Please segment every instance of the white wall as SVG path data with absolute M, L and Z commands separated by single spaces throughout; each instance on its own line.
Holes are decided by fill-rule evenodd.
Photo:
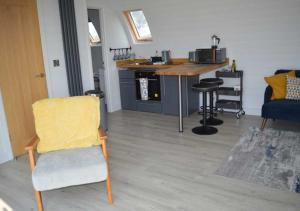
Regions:
M 75 3 L 78 34 L 82 71 L 89 72 L 82 78 L 88 82 L 84 89 L 89 87 L 92 69 L 91 61 L 87 46 L 87 21 L 86 6 L 90 8 L 103 8 L 104 50 L 108 56 L 104 60 L 106 67 L 106 93 L 108 97 L 108 111 L 114 111 L 120 109 L 120 99 L 118 73 L 112 58 L 112 54 L 108 51 L 109 47 L 126 47 L 131 44 L 138 57 L 148 57 L 154 55 L 155 50 L 171 49 L 173 57 L 187 57 L 189 51 L 210 46 L 210 36 L 214 33 L 221 37 L 221 46 L 227 47 L 230 59 L 236 59 L 238 68 L 245 70 L 245 79 L 244 106 L 247 113 L 259 115 L 263 99 L 263 95 L 266 84 L 263 79 L 264 76 L 272 74 L 277 68 L 300 68 L 300 40 L 300 0 L 294 0 L 225 0 L 221 1 L 199 0 L 114 0 L 109 1 L 101 0 L 76 0 Z M 48 63 L 52 64 L 52 59 L 58 57 L 63 58 L 63 47 L 60 32 L 59 13 L 57 1 L 39 0 L 44 3 L 43 15 L 46 20 L 43 25 L 49 29 L 44 29 L 49 36 L 46 41 L 52 50 L 46 50 Z M 132 41 L 122 14 L 123 10 L 142 8 L 148 20 L 153 37 L 153 42 L 146 44 L 135 45 Z M 59 95 L 65 94 L 67 84 L 64 71 L 65 67 L 61 65 L 62 71 L 56 71 L 49 66 L 51 82 L 55 88 L 53 92 Z
M 113 54 L 109 50 L 109 48 L 128 47 L 129 43 L 128 38 L 121 22 L 117 14 L 112 8 L 109 2 L 104 0 L 87 0 L 87 6 L 86 8 L 82 7 L 81 9 L 86 11 L 88 7 L 89 8 L 94 9 L 101 9 L 100 17 L 101 21 L 102 39 L 103 53 L 105 69 L 105 77 L 106 81 L 105 86 L 106 90 L 105 91 L 107 97 L 108 111 L 111 112 L 121 109 L 120 92 L 118 70 L 115 63 L 112 58 L 113 58 Z M 86 31 L 82 28 L 78 28 L 78 30 L 88 33 L 88 31 Z
M 38 0 L 38 8 L 40 27 L 45 68 L 49 93 L 49 97 L 62 97 L 69 96 L 67 77 L 63 43 L 62 31 L 61 27 L 59 7 L 58 0 Z M 90 50 L 88 44 L 89 44 L 89 40 L 87 32 L 88 31 L 87 20 L 87 11 L 81 8 L 86 8 L 86 4 L 85 0 L 75 0 L 75 10 L 76 26 L 81 30 L 77 30 L 78 40 L 78 45 L 80 57 L 80 63 L 82 76 L 83 92 L 94 88 L 93 76 Z M 53 67 L 53 59 L 59 59 L 60 63 L 60 67 Z
M 6 119 L 2 97 L 1 90 L 0 91 L 0 164 L 13 159 L 13 155 L 10 142 L 8 129 Z
M 300 0 L 225 0 L 220 1 L 200 0 L 168 0 L 160 1 L 156 0 L 152 1 L 148 0 L 113 0 L 112 6 L 118 12 L 119 16 L 123 19 L 121 12 L 125 10 L 142 8 L 149 23 L 153 38 L 153 42 L 148 44 L 136 45 L 131 41 L 137 56 L 148 57 L 155 54 L 155 50 L 171 49 L 173 57 L 187 57 L 188 51 L 198 48 L 210 47 L 210 35 L 217 34 L 221 39 L 221 46 L 227 47 L 228 51 L 228 56 L 232 59 L 236 59 L 238 68 L 245 70 L 244 89 L 244 106 L 248 114 L 253 114 L 260 115 L 261 106 L 263 102 L 263 94 L 266 85 L 262 77 L 272 74 L 276 69 L 283 68 L 300 68 Z
M 91 51 L 89 45 L 88 23 L 88 18 L 86 1 L 84 0 L 75 0 L 74 2 L 77 31 L 78 39 L 78 45 L 80 58 L 80 62 L 82 79 L 83 90 L 84 92 L 95 88 L 94 86 L 93 71 L 91 56 Z
M 101 13 L 102 19 L 101 26 L 104 32 L 102 36 L 104 53 L 106 88 L 105 92 L 107 97 L 108 112 L 112 112 L 121 109 L 118 73 L 115 63 L 112 59 L 113 55 L 109 51 L 109 47 L 128 47 L 129 45 L 128 39 L 118 16 L 110 7 L 109 2 L 102 0 L 75 0 L 75 5 L 76 21 L 78 36 L 78 43 L 82 76 L 83 86 L 84 91 L 94 88 L 91 54 L 89 44 L 88 35 L 87 8 L 103 9 Z M 68 90 L 66 71 L 64 56 L 63 43 L 61 29 L 58 0 L 38 0 L 38 6 L 44 58 L 46 72 L 49 92 L 50 97 L 61 97 L 69 95 Z M 53 68 L 52 59 L 59 59 L 61 64 L 60 67 Z
M 120 21 L 116 13 L 109 8 L 108 2 L 103 0 L 99 1 L 88 0 L 88 7 L 85 0 L 75 0 L 76 23 L 77 25 L 79 51 L 80 55 L 83 86 L 84 91 L 94 88 L 92 64 L 88 35 L 88 27 L 87 8 L 103 9 L 102 14 L 103 19 L 101 23 L 104 32 L 103 37 L 104 44 L 103 46 L 106 56 L 104 56 L 106 69 L 106 92 L 108 101 L 108 111 L 111 112 L 121 109 L 120 97 L 120 93 L 118 73 L 115 63 L 112 59 L 112 54 L 109 50 L 109 47 L 128 47 L 129 43 L 126 34 Z M 65 61 L 64 54 L 62 33 L 60 19 L 58 0 L 37 0 L 41 38 L 44 63 L 48 89 L 49 97 L 64 97 L 69 96 Z M 1 92 L 0 95 L 0 163 L 4 162 L 13 158 L 4 111 L 2 104 Z M 53 63 L 54 58 L 60 60 L 60 66 L 54 68 Z
M 38 11 L 43 52 L 44 64 L 46 74 L 48 89 L 49 97 L 64 97 L 69 95 L 66 70 L 64 54 L 63 43 L 61 28 L 59 10 L 58 0 L 38 0 Z M 56 67 L 53 66 L 53 60 L 57 58 L 60 62 L 60 66 Z

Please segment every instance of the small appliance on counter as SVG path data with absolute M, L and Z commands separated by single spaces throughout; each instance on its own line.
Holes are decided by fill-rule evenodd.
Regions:
M 163 62 L 162 56 L 159 56 L 159 54 L 157 50 L 156 51 L 155 56 L 152 56 L 151 59 L 151 63 L 154 64 L 162 64 Z
M 193 63 L 204 64 L 215 64 L 224 63 L 226 60 L 226 48 L 219 48 L 218 46 L 220 42 L 221 39 L 218 36 L 214 35 L 211 38 L 211 48 L 201 48 L 197 49 L 194 51 L 190 51 L 189 54 L 189 61 Z
M 196 49 L 195 54 L 195 63 L 204 64 L 215 64 L 222 63 L 226 61 L 226 48 L 219 48 L 221 49 L 213 48 L 209 48 L 205 49 Z
M 151 63 L 154 64 L 160 65 L 165 64 L 169 64 L 171 59 L 171 54 L 170 50 L 164 50 L 161 52 L 161 56 L 159 56 L 158 51 L 156 51 L 156 55 L 152 57 L 151 58 Z
M 165 64 L 169 64 L 170 62 L 170 58 L 171 58 L 170 54 L 171 54 L 170 50 L 163 50 L 162 53 L 162 60 L 164 63 Z
M 161 63 L 163 61 L 162 58 L 163 57 L 157 56 L 153 56 L 155 57 L 151 57 L 151 61 L 153 64 L 157 63 Z
M 220 38 L 218 36 L 214 35 L 211 37 L 212 43 L 211 49 L 212 48 L 213 49 L 217 49 L 220 42 Z
M 190 50 L 189 55 L 188 59 L 189 57 L 189 62 L 194 63 L 196 63 L 196 52 L 195 51 L 191 51 Z

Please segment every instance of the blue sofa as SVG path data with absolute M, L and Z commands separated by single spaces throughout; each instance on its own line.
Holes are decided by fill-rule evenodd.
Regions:
M 272 119 L 274 120 L 278 119 L 281 120 L 285 120 L 297 122 L 300 122 L 300 100 L 289 100 L 285 99 L 275 100 L 271 100 L 272 92 L 273 92 L 272 87 L 268 86 L 265 91 L 264 99 L 264 103 L 262 107 L 262 111 L 261 115 L 263 119 L 261 127 L 261 129 L 265 129 L 264 128 L 268 119 Z M 278 70 L 274 73 L 276 74 L 283 73 L 290 71 L 291 70 Z M 296 77 L 300 77 L 300 70 L 296 70 Z

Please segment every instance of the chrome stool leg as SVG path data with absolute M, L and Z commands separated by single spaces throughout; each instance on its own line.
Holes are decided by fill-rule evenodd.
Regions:
M 206 124 L 210 125 L 214 125 L 214 126 L 223 124 L 223 121 L 219 119 L 215 118 L 214 117 L 214 113 L 213 98 L 213 91 L 211 91 L 210 93 L 209 91 L 210 103 L 210 113 L 209 117 L 206 121 Z M 200 122 L 202 125 L 204 121 L 202 120 Z
M 201 126 L 196 127 L 192 129 L 192 132 L 199 135 L 210 135 L 214 134 L 218 132 L 217 128 L 211 127 L 212 126 L 207 126 L 207 112 L 205 108 L 203 111 L 203 125 Z M 203 92 L 203 107 L 206 108 L 207 104 L 207 92 Z

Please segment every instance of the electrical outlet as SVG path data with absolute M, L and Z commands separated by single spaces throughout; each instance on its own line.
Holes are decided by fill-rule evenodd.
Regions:
M 59 65 L 59 60 L 57 59 L 55 60 L 53 60 L 53 65 L 54 67 L 58 67 L 60 64 Z

